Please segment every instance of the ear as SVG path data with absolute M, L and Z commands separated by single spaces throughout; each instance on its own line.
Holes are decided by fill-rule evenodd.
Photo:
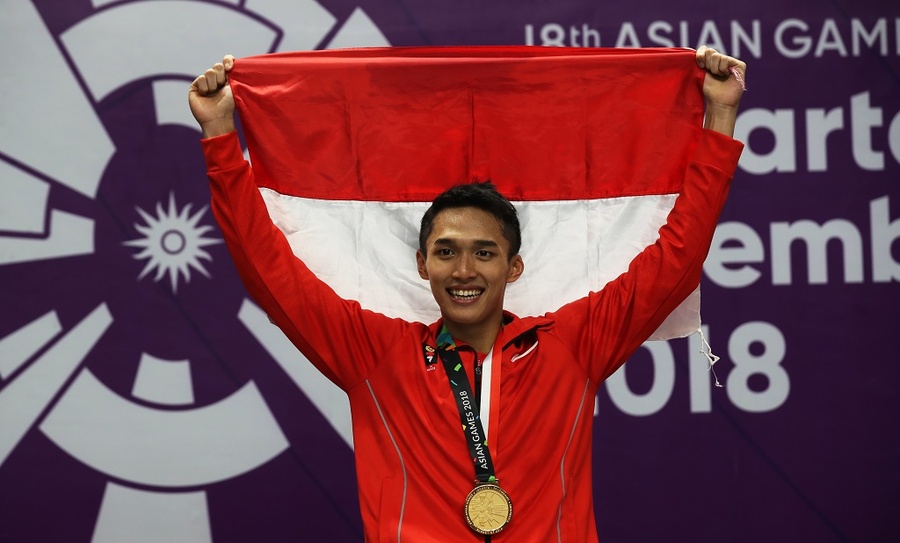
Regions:
M 524 262 L 520 254 L 515 255 L 510 263 L 510 268 L 509 273 L 507 279 L 507 283 L 512 283 L 518 280 L 521 276 L 524 271 Z
M 419 275 L 422 279 L 427 281 L 429 279 L 425 263 L 425 257 L 421 250 L 417 250 L 416 253 L 417 268 Z

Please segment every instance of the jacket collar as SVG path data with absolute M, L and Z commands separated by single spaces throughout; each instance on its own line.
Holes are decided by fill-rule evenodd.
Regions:
M 524 335 L 537 329 L 552 324 L 551 320 L 543 316 L 537 317 L 531 316 L 521 318 L 510 312 L 504 310 L 503 315 L 503 320 L 504 324 L 500 331 L 503 342 L 503 348 L 507 347 L 518 339 Z M 429 326 L 432 338 L 436 338 L 440 330 L 444 319 L 440 319 Z

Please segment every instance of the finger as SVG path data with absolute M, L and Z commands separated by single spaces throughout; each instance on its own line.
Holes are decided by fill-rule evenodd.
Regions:
M 717 58 L 718 52 L 714 49 L 706 47 L 704 51 L 704 66 L 706 70 L 711 71 L 716 68 L 715 63 Z
M 204 94 L 204 92 L 201 88 L 201 84 L 206 80 L 202 74 L 196 78 L 191 84 L 190 88 L 190 92 L 195 92 L 199 94 Z
M 695 59 L 699 67 L 705 69 L 706 65 L 705 58 L 706 60 L 706 52 L 708 48 L 704 45 L 701 45 L 696 51 L 695 55 Z
M 723 55 L 719 62 L 718 70 L 721 75 L 727 77 L 729 74 L 742 81 L 743 81 L 743 77 L 746 71 L 746 64 L 739 60 L 733 57 Z
M 711 49 L 708 49 L 706 59 L 706 69 L 712 74 L 718 76 L 728 75 L 730 66 L 737 62 L 735 59 Z
M 723 75 L 727 70 L 727 58 L 719 52 L 712 50 L 711 49 L 707 59 L 707 69 L 715 75 Z
M 732 57 L 726 55 L 722 55 L 722 59 L 720 65 L 720 69 L 722 70 L 723 74 L 727 74 L 731 72 L 731 67 L 738 65 L 738 60 Z
M 719 54 L 716 59 L 716 66 L 717 70 L 720 75 L 726 75 L 729 73 L 729 69 L 731 65 L 731 58 L 725 55 Z
M 201 90 L 203 90 L 205 95 L 210 95 L 215 93 L 218 88 L 217 77 L 216 70 L 213 68 L 205 70 L 203 78 L 204 80 L 202 87 L 201 85 Z
M 225 67 L 223 63 L 217 63 L 213 66 L 213 70 L 215 74 L 215 79 L 216 89 L 220 88 L 226 83 L 227 79 Z
M 234 67 L 235 58 L 232 54 L 228 54 L 223 57 L 222 63 L 224 67 L 226 72 L 230 71 Z

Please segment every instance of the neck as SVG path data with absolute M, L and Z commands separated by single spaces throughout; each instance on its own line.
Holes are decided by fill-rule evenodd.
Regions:
M 484 353 L 490 352 L 494 345 L 502 323 L 498 320 L 496 324 L 488 325 L 483 324 L 468 326 L 444 321 L 444 325 L 455 340 L 463 342 L 474 348 L 477 352 Z

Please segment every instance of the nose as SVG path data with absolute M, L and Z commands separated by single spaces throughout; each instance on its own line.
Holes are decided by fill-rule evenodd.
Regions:
M 454 266 L 453 275 L 454 279 L 461 280 L 468 280 L 474 277 L 476 273 L 475 268 L 475 260 L 472 255 L 463 253 L 457 258 L 455 268 Z

